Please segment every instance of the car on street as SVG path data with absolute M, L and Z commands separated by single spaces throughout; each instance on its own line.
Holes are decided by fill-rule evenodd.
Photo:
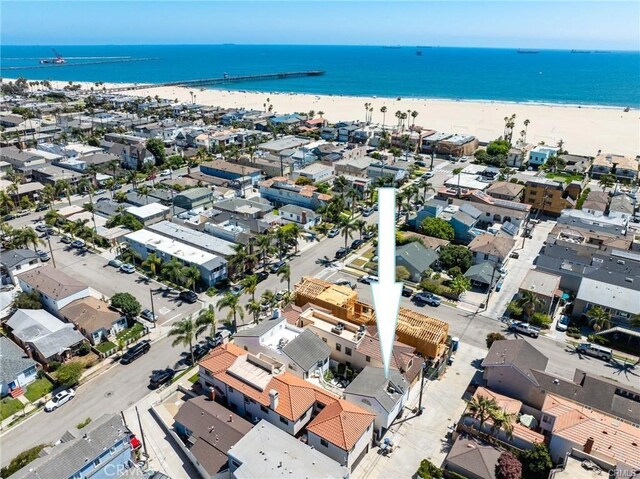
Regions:
M 198 298 L 197 294 L 195 292 L 191 291 L 187 290 L 189 291 L 181 291 L 179 294 L 179 298 L 184 301 L 192 304 L 196 302 Z
M 257 279 L 258 284 L 259 283 L 267 279 L 269 275 L 270 274 L 266 271 L 260 271 L 255 274 Z
M 370 284 L 374 282 L 379 282 L 379 278 L 377 277 L 379 276 L 366 274 L 360 278 L 360 282 L 364 283 L 365 284 Z
M 60 241 L 65 244 L 71 244 L 73 240 L 68 236 L 64 235 L 60 238 Z
M 111 259 L 108 263 L 108 265 L 119 269 L 124 263 L 121 261 L 117 259 Z
M 169 176 L 170 176 L 172 172 L 171 171 L 170 169 L 165 169 L 160 172 L 160 176 L 164 177 Z
M 237 285 L 232 285 L 229 289 L 229 291 L 231 294 L 235 296 L 239 296 L 244 290 L 244 286 L 243 286 L 240 284 L 235 284 Z
M 434 177 L 435 173 L 431 171 L 425 172 L 422 176 L 423 179 L 429 179 L 433 177 Z
M 540 333 L 540 328 L 536 327 L 524 322 L 515 321 L 510 324 L 508 329 L 514 332 L 529 336 L 533 338 L 537 338 Z
M 364 242 L 362 239 L 355 239 L 351 244 L 351 249 L 354 250 L 360 247 Z
M 71 388 L 59 392 L 55 395 L 46 403 L 44 408 L 46 412 L 51 412 L 68 402 L 72 400 L 75 396 L 75 390 Z
M 14 214 L 6 214 L 2 219 L 4 222 L 12 220 L 16 218 L 16 215 Z
M 339 232 L 340 232 L 339 228 L 333 228 L 331 229 L 330 229 L 327 235 L 330 239 L 331 238 L 338 236 Z
M 275 300 L 277 301 L 281 301 L 287 296 L 288 292 L 287 290 L 279 290 L 275 295 Z
M 50 256 L 49 253 L 43 250 L 38 249 L 37 251 L 36 249 L 36 254 L 38 255 L 40 260 L 44 262 L 44 261 L 48 261 L 50 260 Z
M 47 226 L 48 225 L 40 223 L 42 224 L 37 224 L 35 227 L 35 231 L 40 232 L 46 232 L 47 230 Z
M 193 349 L 193 359 L 196 363 L 205 356 L 209 352 L 208 348 L 198 344 Z M 191 354 L 187 352 L 187 355 L 184 361 L 188 366 L 193 366 Z
M 411 297 L 413 294 L 413 290 L 407 286 L 405 284 L 402 289 L 402 296 L 407 297 Z
M 107 197 L 104 197 L 97 199 L 96 203 L 97 202 L 102 202 L 111 200 Z
M 602 360 L 607 362 L 611 360 L 613 356 L 613 351 L 609 348 L 604 347 L 596 344 L 590 343 L 581 343 L 576 347 L 576 351 L 580 354 L 587 355 L 598 358 Z
M 144 319 L 148 321 L 153 322 L 157 321 L 158 317 L 158 316 L 153 314 L 153 312 L 149 309 L 145 309 L 141 312 L 140 316 Z
M 151 376 L 149 385 L 150 389 L 156 389 L 163 385 L 171 382 L 175 375 L 175 371 L 171 368 L 167 368 L 167 369 L 156 371 Z
M 368 231 L 363 234 L 363 239 L 365 240 L 369 240 L 375 237 L 376 233 L 373 231 Z
M 502 285 L 503 287 L 503 283 L 502 279 L 498 281 L 495 287 L 496 292 L 497 292 L 501 291 Z
M 419 167 L 426 167 L 426 163 L 424 161 L 420 160 L 417 161 L 416 160 L 414 164 Z
M 215 337 L 206 337 L 207 344 L 209 348 L 214 348 L 218 346 L 223 344 L 228 341 L 231 335 L 229 331 L 225 329 L 221 329 L 215 333 Z
M 345 279 L 340 279 L 334 282 L 335 285 L 343 286 L 347 286 L 351 288 L 352 289 L 356 289 L 356 283 L 353 282 Z
M 369 208 L 365 208 L 362 212 L 362 215 L 365 217 L 371 216 L 375 211 L 373 208 L 373 207 Z
M 519 258 L 519 253 L 517 252 L 513 252 L 510 254 L 510 258 L 517 259 Z
M 283 261 L 278 261 L 278 262 L 271 264 L 268 268 L 269 272 L 274 274 L 278 272 L 284 265 L 285 267 L 285 262 Z
M 336 259 L 340 259 L 344 257 L 349 253 L 349 249 L 347 248 L 341 247 L 336 251 L 335 256 Z
M 39 204 L 35 207 L 35 211 L 38 212 L 44 211 L 48 209 L 50 207 L 46 204 L 42 203 L 40 204 Z
M 567 331 L 568 328 L 570 323 L 570 317 L 566 315 L 562 315 L 558 320 L 556 325 L 556 329 L 559 331 Z
M 131 347 L 126 351 L 122 357 L 120 362 L 123 364 L 129 364 L 138 358 L 147 353 L 150 349 L 150 344 L 149 340 L 143 340 Z
M 421 292 L 413 296 L 414 301 L 418 303 L 423 303 L 431 306 L 438 307 L 441 303 L 441 298 L 433 293 L 427 292 Z
M 79 239 L 72 241 L 71 244 L 72 247 L 80 249 L 80 248 L 84 248 L 86 245 L 85 241 L 80 239 Z
M 136 271 L 134 266 L 133 265 L 128 263 L 125 263 L 121 265 L 119 269 L 123 272 L 127 274 L 131 274 L 135 272 Z

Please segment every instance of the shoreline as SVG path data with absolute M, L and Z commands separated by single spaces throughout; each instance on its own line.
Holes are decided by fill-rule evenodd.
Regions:
M 370 103 L 373 109 L 372 123 L 382 124 L 383 116 L 379 109 L 386 105 L 385 126 L 392 127 L 398 123 L 394 112 L 418 111 L 415 124 L 431 130 L 474 135 L 481 141 L 490 141 L 501 136 L 504 130 L 504 118 L 516 113 L 516 124 L 514 128 L 514 138 L 518 137 L 525 119 L 531 120 L 527 130 L 527 142 L 534 144 L 544 143 L 554 147 L 561 139 L 566 150 L 573 154 L 595 156 L 598 151 L 621 154 L 633 157 L 640 154 L 640 109 L 631 108 L 627 113 L 623 107 L 573 105 L 526 102 L 511 102 L 499 100 L 461 100 L 414 98 L 403 97 L 399 100 L 393 97 L 330 95 L 287 92 L 270 92 L 213 88 L 192 88 L 173 86 L 157 86 L 145 83 L 106 83 L 102 85 L 108 89 L 138 85 L 146 88 L 109 93 L 123 96 L 152 97 L 156 96 L 181 102 L 191 103 L 193 93 L 196 103 L 208 106 L 264 110 L 268 99 L 277 115 L 297 112 L 324 111 L 323 117 L 331 122 L 364 120 L 364 103 Z M 53 88 L 61 88 L 68 85 L 68 81 L 50 81 Z M 73 82 L 81 85 L 85 91 L 95 86 L 95 82 Z M 97 88 L 95 93 L 100 93 L 102 88 Z

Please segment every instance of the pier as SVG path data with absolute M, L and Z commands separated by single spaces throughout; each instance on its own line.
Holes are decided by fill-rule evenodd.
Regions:
M 184 87 L 193 87 L 219 85 L 223 84 L 252 81 L 260 81 L 292 78 L 301 77 L 311 77 L 324 75 L 326 71 L 318 70 L 307 71 L 287 72 L 234 76 L 226 75 L 222 77 L 203 79 L 178 81 L 149 84 L 137 84 L 132 86 L 111 88 L 107 91 L 119 91 L 163 87 L 177 86 Z

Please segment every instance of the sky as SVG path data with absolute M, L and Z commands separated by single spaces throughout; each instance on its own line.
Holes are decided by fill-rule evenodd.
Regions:
M 204 44 L 227 43 L 262 44 L 393 45 L 425 45 L 481 47 L 640 50 L 640 2 L 578 1 L 541 0 L 533 2 L 511 0 L 488 2 L 478 0 L 458 1 L 325 1 L 299 0 L 295 1 L 243 0 L 189 2 L 181 0 L 129 1 L 11 1 L 1 0 L 0 43 L 7 45 L 176 44 Z

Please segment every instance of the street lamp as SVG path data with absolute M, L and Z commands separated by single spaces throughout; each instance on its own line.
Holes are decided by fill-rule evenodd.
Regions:
M 429 359 L 424 361 L 421 370 L 421 384 L 420 388 L 419 399 L 418 410 L 416 415 L 421 416 L 423 411 L 422 404 L 422 399 L 424 387 L 425 376 L 428 369 L 433 360 Z

